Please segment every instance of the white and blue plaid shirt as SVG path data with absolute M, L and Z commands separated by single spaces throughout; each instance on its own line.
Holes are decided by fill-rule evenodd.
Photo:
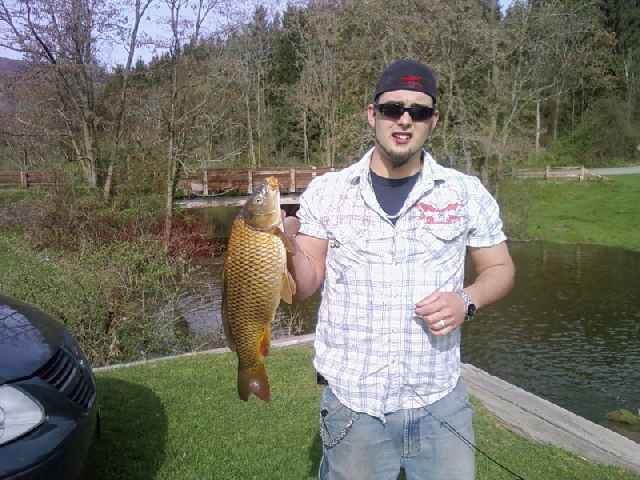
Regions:
M 505 240 L 497 204 L 478 179 L 438 165 L 426 151 L 420 177 L 398 214 L 395 226 L 380 206 L 371 185 L 369 171 L 371 149 L 359 162 L 339 172 L 328 173 L 315 179 L 301 197 L 298 215 L 301 221 L 301 233 L 329 241 L 324 282 L 316 332 L 314 366 L 326 379 L 339 400 L 353 410 L 384 419 L 384 414 L 402 409 L 421 407 L 434 402 L 453 390 L 460 376 L 460 329 L 445 336 L 433 336 L 414 312 L 416 302 L 436 291 L 447 292 L 459 291 L 463 286 L 466 246 L 485 247 L 496 245 Z

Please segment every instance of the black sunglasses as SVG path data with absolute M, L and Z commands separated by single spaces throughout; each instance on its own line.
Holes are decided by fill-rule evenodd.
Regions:
M 375 104 L 375 108 L 383 115 L 393 120 L 397 120 L 401 118 L 405 112 L 408 112 L 413 121 L 424 121 L 430 119 L 433 115 L 435 109 L 427 106 L 417 105 L 406 107 L 402 104 L 398 103 L 383 103 L 381 104 Z

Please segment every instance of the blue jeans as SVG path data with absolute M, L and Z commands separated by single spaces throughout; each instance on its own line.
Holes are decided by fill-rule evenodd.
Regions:
M 340 403 L 329 387 L 325 387 L 321 400 L 320 431 L 323 444 L 323 455 L 319 471 L 319 480 L 396 480 L 402 466 L 408 480 L 473 480 L 475 476 L 475 464 L 474 451 L 439 421 L 443 419 L 468 440 L 475 443 L 472 422 L 472 412 L 465 387 L 461 380 L 452 392 L 440 400 L 424 408 L 402 410 L 385 415 L 386 424 L 374 417 L 353 411 Z

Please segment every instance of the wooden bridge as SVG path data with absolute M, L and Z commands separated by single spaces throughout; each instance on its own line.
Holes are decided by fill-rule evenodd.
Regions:
M 243 169 L 206 169 L 199 172 L 195 175 L 184 178 L 179 182 L 178 190 L 185 198 L 176 201 L 176 206 L 183 208 L 200 208 L 216 206 L 240 206 L 246 201 L 246 196 L 251 194 L 255 186 L 271 176 L 276 177 L 280 185 L 281 203 L 285 205 L 298 203 L 300 195 L 314 178 L 337 169 L 330 167 L 296 167 L 294 168 Z
M 48 171 L 26 171 L 16 170 L 14 171 L 0 171 L 0 188 L 29 188 L 35 186 L 52 186 L 56 184 L 57 178 L 54 172 Z

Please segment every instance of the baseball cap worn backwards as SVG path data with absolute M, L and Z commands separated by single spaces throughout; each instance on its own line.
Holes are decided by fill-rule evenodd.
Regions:
M 401 59 L 393 62 L 384 70 L 376 87 L 374 95 L 374 102 L 382 93 L 395 90 L 409 90 L 422 92 L 430 96 L 435 104 L 437 95 L 437 80 L 432 70 L 427 66 L 413 60 L 407 59 Z

